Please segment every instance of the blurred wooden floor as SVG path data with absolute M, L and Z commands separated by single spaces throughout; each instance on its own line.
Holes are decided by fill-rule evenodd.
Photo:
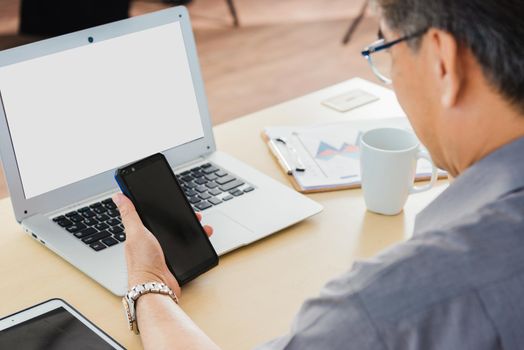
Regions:
M 370 15 L 364 19 L 348 46 L 341 45 L 341 40 L 352 18 L 357 14 L 362 2 L 354 0 L 235 0 L 241 26 L 235 29 L 224 0 L 194 0 L 189 7 L 192 19 L 212 120 L 215 125 L 356 76 L 375 79 L 360 54 L 360 49 L 376 39 L 377 23 Z M 0 0 L 0 49 L 30 42 L 35 39 L 17 36 L 19 0 Z M 133 1 L 131 12 L 133 16 L 165 8 L 164 4 L 155 0 Z M 0 170 L 0 199 L 7 195 L 3 174 Z

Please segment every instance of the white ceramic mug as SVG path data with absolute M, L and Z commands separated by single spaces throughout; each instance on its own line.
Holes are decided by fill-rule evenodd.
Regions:
M 366 131 L 360 139 L 361 154 L 360 159 L 362 186 L 366 206 L 370 211 L 386 215 L 395 215 L 401 212 L 409 194 L 423 192 L 432 188 L 437 179 L 437 169 L 433 163 L 429 154 L 421 150 L 419 141 L 414 134 L 406 130 L 393 128 L 381 128 Z M 429 184 L 422 186 L 414 186 L 417 163 L 419 159 L 424 159 L 432 163 L 432 176 Z

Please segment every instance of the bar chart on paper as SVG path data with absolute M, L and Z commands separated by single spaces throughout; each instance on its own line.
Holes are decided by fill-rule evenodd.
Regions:
M 323 130 L 330 132 L 320 135 L 306 131 L 293 133 L 297 139 L 303 146 L 308 153 L 309 157 L 314 161 L 317 169 L 327 178 L 334 178 L 350 180 L 357 177 L 359 170 L 359 157 L 360 153 L 359 144 L 362 132 L 357 130 L 347 130 L 347 128 L 334 128 L 330 130 Z
M 324 141 L 320 141 L 320 144 L 317 151 L 315 158 L 322 160 L 329 160 L 337 156 L 341 156 L 354 159 L 358 159 L 359 148 L 358 146 L 359 137 L 357 137 L 357 141 L 353 144 L 349 144 L 344 142 L 340 148 L 337 148 Z

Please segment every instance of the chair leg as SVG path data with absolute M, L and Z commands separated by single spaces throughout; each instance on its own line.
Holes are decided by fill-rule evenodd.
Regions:
M 228 6 L 232 17 L 233 17 L 233 22 L 235 27 L 238 27 L 239 25 L 239 21 L 235 6 L 234 5 L 233 0 L 226 0 Z
M 369 0 L 364 0 L 364 3 L 361 9 L 361 10 L 357 16 L 352 22 L 342 41 L 344 45 L 348 43 L 350 40 L 353 34 L 364 17 L 366 13 L 367 8 L 369 4 Z

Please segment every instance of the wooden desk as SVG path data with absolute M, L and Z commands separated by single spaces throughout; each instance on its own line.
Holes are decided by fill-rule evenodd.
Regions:
M 325 207 L 322 213 L 293 227 L 222 257 L 219 266 L 185 287 L 181 304 L 188 314 L 224 349 L 247 349 L 286 332 L 294 316 L 305 299 L 316 295 L 326 282 L 347 270 L 355 259 L 370 257 L 385 248 L 410 236 L 415 215 L 447 186 L 447 181 L 440 181 L 435 189 L 409 198 L 403 213 L 394 217 L 381 216 L 367 212 L 359 189 L 310 195 Z M 120 300 L 60 258 L 31 239 L 23 232 L 13 218 L 10 203 L 7 199 L 0 201 L 0 315 L 5 315 L 47 299 L 57 297 L 65 299 L 96 324 L 129 349 L 141 349 L 140 339 L 127 330 Z M 382 96 L 381 101 L 344 114 L 332 111 L 318 103 L 326 97 L 340 94 L 353 87 L 376 88 L 368 83 L 352 80 L 216 127 L 215 132 L 218 148 L 231 154 L 287 185 L 287 180 L 261 140 L 260 132 L 265 125 L 298 124 L 375 116 L 398 112 L 393 95 L 386 90 L 375 91 Z

